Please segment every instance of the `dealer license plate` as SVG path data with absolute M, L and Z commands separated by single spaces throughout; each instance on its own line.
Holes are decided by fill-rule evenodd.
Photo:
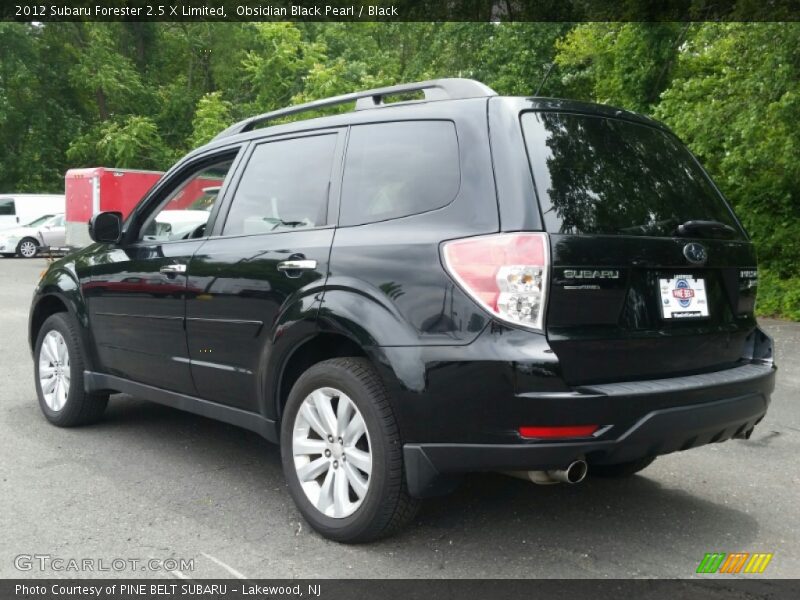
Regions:
M 673 278 L 659 278 L 659 283 L 662 311 L 663 319 L 670 319 L 701 318 L 710 316 L 706 293 L 705 279 L 682 275 L 678 275 Z

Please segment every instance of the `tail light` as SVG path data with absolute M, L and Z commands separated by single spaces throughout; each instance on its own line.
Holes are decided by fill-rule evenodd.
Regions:
M 448 241 L 443 244 L 443 258 L 445 267 L 464 290 L 485 309 L 501 320 L 533 329 L 542 330 L 543 326 L 549 262 L 549 245 L 546 233 L 507 233 Z

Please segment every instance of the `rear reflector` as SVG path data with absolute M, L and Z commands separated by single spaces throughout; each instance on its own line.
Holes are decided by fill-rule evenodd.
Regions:
M 599 425 L 577 425 L 573 426 L 552 426 L 548 427 L 536 426 L 525 426 L 519 428 L 519 432 L 522 437 L 531 438 L 562 438 L 585 437 L 590 436 L 599 429 Z
M 547 235 L 543 233 L 508 233 L 468 238 L 445 242 L 442 247 L 443 261 L 447 270 L 466 292 L 488 312 L 507 322 L 539 330 L 543 330 L 543 323 L 549 259 L 548 254 L 549 247 Z

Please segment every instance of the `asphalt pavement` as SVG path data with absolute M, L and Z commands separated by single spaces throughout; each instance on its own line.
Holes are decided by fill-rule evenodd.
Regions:
M 60 429 L 46 423 L 37 404 L 26 332 L 29 301 L 45 259 L 0 259 L 0 538 L 0 577 L 125 577 L 358 578 L 691 577 L 706 552 L 773 552 L 774 557 L 760 578 L 800 576 L 800 471 L 800 324 L 764 319 L 761 324 L 775 338 L 780 371 L 771 409 L 750 440 L 736 440 L 662 457 L 641 474 L 623 482 L 589 478 L 580 485 L 538 486 L 497 474 L 471 475 L 454 495 L 426 501 L 414 523 L 402 535 L 371 545 L 345 546 L 322 539 L 303 522 L 290 497 L 281 472 L 278 448 L 248 431 L 127 396 L 113 395 L 103 422 L 80 429 Z M 188 562 L 164 564 L 153 572 L 138 566 L 113 570 L 112 562 L 171 558 Z M 75 573 L 68 562 L 50 564 L 55 559 L 90 559 L 96 571 Z

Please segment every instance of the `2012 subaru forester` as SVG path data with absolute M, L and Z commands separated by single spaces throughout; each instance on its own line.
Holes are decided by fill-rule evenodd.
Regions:
M 623 476 L 642 470 L 658 455 L 748 435 L 765 414 L 774 382 L 772 344 L 753 317 L 758 273 L 753 246 L 725 199 L 695 158 L 666 127 L 648 118 L 605 106 L 536 97 L 501 97 L 475 80 L 444 79 L 360 92 L 277 111 L 239 122 L 174 165 L 124 221 L 119 213 L 99 213 L 88 226 L 95 243 L 53 264 L 38 284 L 29 319 L 40 407 L 52 423 L 66 427 L 98 419 L 112 392 L 126 393 L 241 426 L 279 443 L 289 491 L 310 525 L 330 539 L 355 543 L 388 535 L 412 519 L 419 498 L 449 491 L 466 471 L 508 471 L 535 481 L 579 481 L 587 475 Z M 355 102 L 350 112 L 286 123 L 285 116 Z

